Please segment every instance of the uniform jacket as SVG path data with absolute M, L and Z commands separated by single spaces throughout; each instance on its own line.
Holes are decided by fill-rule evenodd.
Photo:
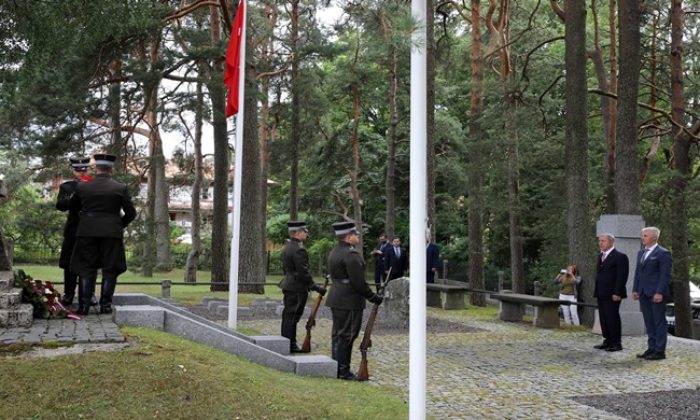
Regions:
M 79 222 L 76 237 L 102 237 L 123 238 L 123 230 L 137 215 L 126 185 L 115 180 L 109 174 L 98 174 L 93 181 L 78 184 L 73 195 L 69 201 L 70 210 L 79 211 Z
M 657 293 L 667 297 L 671 297 L 670 287 L 670 283 L 672 264 L 672 257 L 670 252 L 666 249 L 658 245 L 642 263 L 641 259 L 645 249 L 640 250 L 637 256 L 637 263 L 633 286 L 633 291 L 641 295 L 650 297 Z
M 55 208 L 61 211 L 68 211 L 68 215 L 64 229 L 64 236 L 75 236 L 79 219 L 78 211 L 74 210 L 70 210 L 70 199 L 74 192 L 79 182 L 75 179 L 70 181 L 65 182 L 60 185 Z
M 385 259 L 385 269 L 388 270 L 391 268 L 390 276 L 392 279 L 401 277 L 403 276 L 408 264 L 408 256 L 406 250 L 402 247 L 400 247 L 400 256 L 397 257 L 393 245 L 386 246 Z
M 594 293 L 594 297 L 601 299 L 611 299 L 613 294 L 617 295 L 623 298 L 627 298 L 626 289 L 626 283 L 628 279 L 629 271 L 629 261 L 627 256 L 623 253 L 613 249 L 602 263 L 598 257 L 597 272 Z
M 291 238 L 284 247 L 281 254 L 284 277 L 279 285 L 282 290 L 296 292 L 306 292 L 313 284 L 313 279 L 309 272 L 309 259 L 308 254 L 301 241 Z
M 360 310 L 365 308 L 366 304 L 365 299 L 371 298 L 374 294 L 365 281 L 365 264 L 363 259 L 359 252 L 349 244 L 343 241 L 339 241 L 337 246 L 332 250 L 328 258 L 328 263 L 329 273 L 333 282 L 328 297 L 326 305 L 334 309 L 351 310 Z

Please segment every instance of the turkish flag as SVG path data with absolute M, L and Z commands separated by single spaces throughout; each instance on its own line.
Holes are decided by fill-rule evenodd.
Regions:
M 241 59 L 240 55 L 242 43 L 246 40 L 242 39 L 243 33 L 245 4 L 245 0 L 240 0 L 238 8 L 232 28 L 229 42 L 226 53 L 226 61 L 224 75 L 224 84 L 229 88 L 225 114 L 227 118 L 238 113 L 239 106 L 238 101 L 239 91 L 242 87 L 238 85 L 241 69 Z

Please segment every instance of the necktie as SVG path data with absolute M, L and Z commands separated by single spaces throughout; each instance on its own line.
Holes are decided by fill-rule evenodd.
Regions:
M 649 253 L 649 249 L 645 249 L 643 254 L 642 257 L 641 261 L 644 262 L 646 259 Z
M 606 255 L 605 253 L 601 253 L 601 262 L 604 262 L 605 258 L 606 260 Z
M 400 248 L 396 247 L 395 248 L 395 253 L 398 259 L 399 256 L 400 258 Z

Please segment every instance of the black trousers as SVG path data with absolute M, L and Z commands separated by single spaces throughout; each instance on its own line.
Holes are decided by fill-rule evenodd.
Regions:
M 332 329 L 332 358 L 338 362 L 338 369 L 340 373 L 349 371 L 350 367 L 353 344 L 361 329 L 363 310 L 350 310 L 332 309 L 333 324 Z
M 602 335 L 609 346 L 614 346 L 621 345 L 621 321 L 619 311 L 621 301 L 615 302 L 610 298 L 604 299 L 598 298 L 597 301 Z
M 283 291 L 284 296 L 283 300 L 284 308 L 282 315 L 281 335 L 289 339 L 290 341 L 290 346 L 296 344 L 296 337 L 297 325 L 303 313 L 308 297 L 308 292 L 301 292 Z

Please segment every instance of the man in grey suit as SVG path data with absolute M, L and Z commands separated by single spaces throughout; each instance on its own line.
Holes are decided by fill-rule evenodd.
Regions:
M 660 360 L 665 359 L 665 352 L 667 341 L 667 325 L 665 315 L 666 306 L 664 300 L 670 297 L 670 282 L 672 263 L 671 253 L 657 243 L 661 231 L 655 227 L 645 227 L 641 233 L 641 241 L 644 248 L 638 252 L 637 263 L 633 287 L 633 299 L 640 301 L 640 309 L 642 313 L 648 338 L 648 346 L 646 351 L 636 356 L 647 360 Z
M 137 216 L 126 185 L 113 179 L 112 175 L 115 156 L 106 154 L 95 154 L 94 158 L 96 167 L 96 176 L 93 181 L 78 184 L 69 202 L 71 210 L 79 212 L 79 220 L 76 235 L 76 242 L 70 262 L 71 271 L 79 276 L 79 302 L 78 315 L 88 315 L 91 297 L 94 292 L 98 269 L 102 268 L 102 283 L 100 299 L 100 313 L 107 314 L 112 312 L 112 298 L 116 286 L 117 276 L 127 270 L 123 237 L 123 230 Z

